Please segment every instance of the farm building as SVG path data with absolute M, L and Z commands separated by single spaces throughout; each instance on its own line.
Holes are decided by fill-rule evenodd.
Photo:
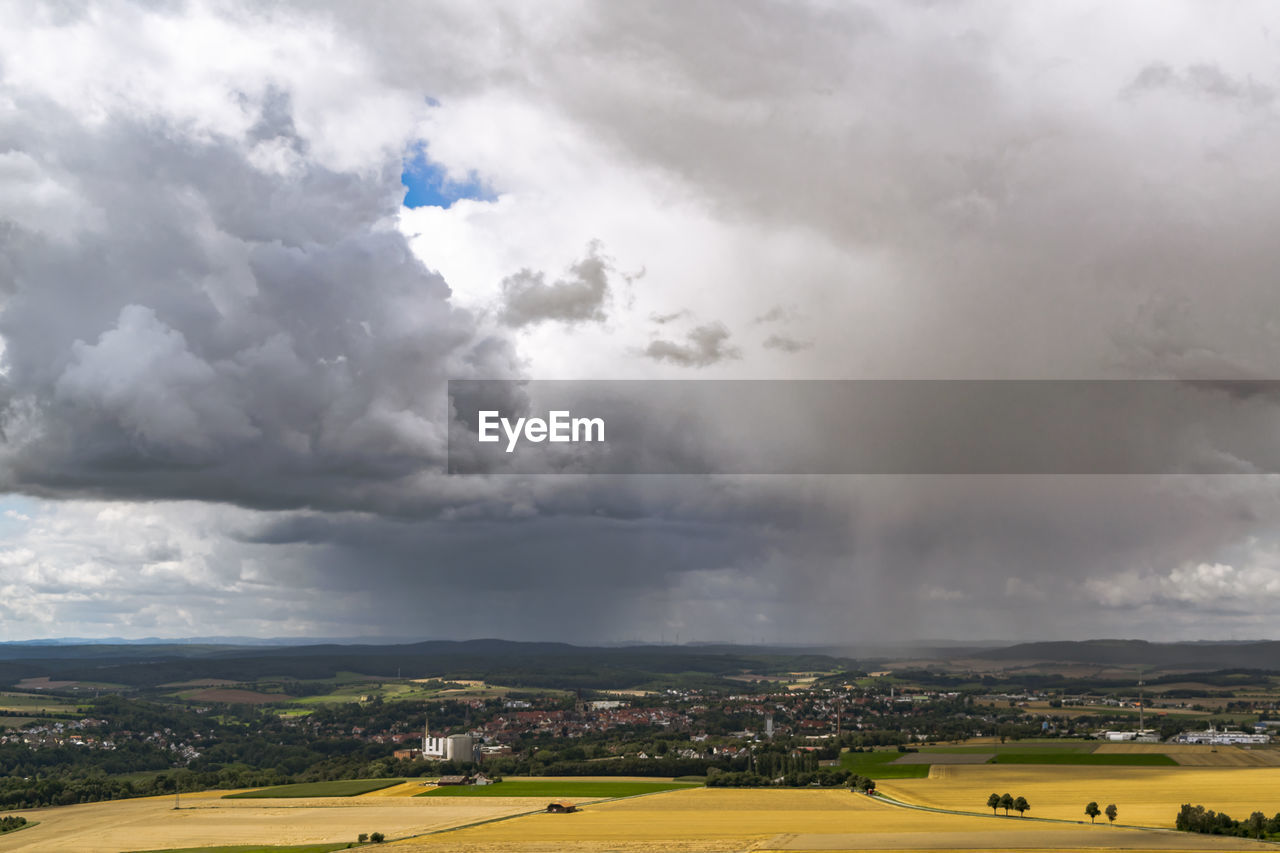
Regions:
M 1144 729 L 1136 731 L 1106 731 L 1099 736 L 1106 740 L 1114 742 L 1134 741 L 1141 742 L 1159 742 L 1160 739 L 1157 731 Z
M 468 785 L 472 782 L 471 777 L 458 775 L 449 775 L 438 778 L 437 786 L 459 786 Z

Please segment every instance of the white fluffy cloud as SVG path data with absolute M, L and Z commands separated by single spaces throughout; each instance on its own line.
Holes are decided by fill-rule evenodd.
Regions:
M 1212 611 L 1234 611 L 1259 614 L 1274 610 L 1280 600 L 1280 561 L 1273 552 L 1250 554 L 1251 563 L 1241 566 L 1218 563 L 1186 563 L 1165 571 L 1140 572 L 1129 570 L 1112 576 L 1091 578 L 1087 584 L 1088 591 L 1099 603 L 1112 607 L 1127 608 L 1169 605 L 1204 609 Z

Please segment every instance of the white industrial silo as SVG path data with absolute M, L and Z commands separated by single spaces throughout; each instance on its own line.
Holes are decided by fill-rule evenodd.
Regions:
M 465 733 L 447 736 L 445 747 L 445 757 L 446 761 L 467 762 L 473 761 L 473 738 Z

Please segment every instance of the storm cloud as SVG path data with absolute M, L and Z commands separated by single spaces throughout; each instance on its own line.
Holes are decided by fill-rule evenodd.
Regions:
M 447 379 L 1276 378 L 1280 362 L 1274 228 L 1280 204 L 1269 5 L 1243 5 L 1226 17 L 1192 3 L 1086 11 L 1012 3 L 847 7 L 759 2 L 656 7 L 635 4 L 185 5 L 103 2 L 9 6 L 0 15 L 0 290 L 3 420 L 0 568 L 9 636 L 230 634 L 487 635 L 592 640 L 682 638 L 829 642 L 930 633 L 970 639 L 1259 636 L 1275 608 L 1279 505 L 1274 478 L 454 477 L 446 475 Z M 421 154 L 450 186 L 484 185 L 485 196 L 406 209 L 401 174 Z

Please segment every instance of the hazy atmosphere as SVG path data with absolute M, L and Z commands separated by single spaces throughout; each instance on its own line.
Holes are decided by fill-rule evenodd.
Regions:
M 1022 4 L 524 3 L 8 3 L 0 8 L 0 637 L 367 637 L 856 644 L 924 639 L 1246 639 L 1272 636 L 1280 595 L 1280 479 L 1274 476 L 463 476 L 447 474 L 448 379 L 1280 379 L 1280 160 L 1280 15 L 1271 3 Z

